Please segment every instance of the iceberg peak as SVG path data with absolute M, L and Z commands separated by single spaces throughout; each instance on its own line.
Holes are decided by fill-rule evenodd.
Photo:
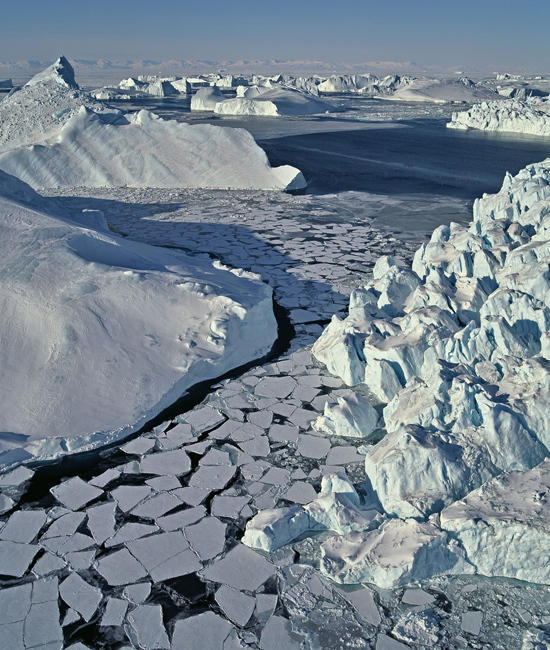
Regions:
M 69 88 L 78 89 L 78 85 L 75 80 L 74 69 L 66 57 L 62 55 L 49 67 L 35 75 L 27 82 L 26 86 L 31 86 L 42 83 L 53 81 Z

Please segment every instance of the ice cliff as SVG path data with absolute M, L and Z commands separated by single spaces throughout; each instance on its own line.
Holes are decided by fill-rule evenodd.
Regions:
M 550 409 L 550 162 L 549 158 L 506 177 L 499 193 L 475 200 L 471 225 L 440 226 L 416 253 L 411 269 L 398 267 L 391 257 L 378 259 L 371 282 L 351 293 L 348 316 L 342 320 L 335 315 L 313 348 L 313 355 L 350 386 L 361 388 L 326 405 L 325 414 L 312 425 L 321 433 L 365 438 L 364 446 L 367 502 L 350 504 L 347 495 L 342 498 L 358 524 L 344 531 L 334 519 L 343 502 L 337 485 L 331 491 L 335 503 L 329 508 L 324 529 L 338 533 L 321 544 L 321 571 L 339 582 L 373 582 L 382 587 L 397 586 L 442 573 L 477 573 L 550 583 L 548 519 L 550 504 Z M 320 526 L 311 523 L 310 503 L 298 512 L 277 510 L 258 514 L 247 526 L 244 542 L 270 551 Z M 381 427 L 386 434 L 378 443 L 372 434 Z
M 473 129 L 519 133 L 540 136 L 550 136 L 550 102 L 549 98 L 529 97 L 524 100 L 512 99 L 495 102 L 484 102 L 476 104 L 466 111 L 453 113 L 451 120 L 447 125 L 448 128 L 460 129 L 464 130 Z

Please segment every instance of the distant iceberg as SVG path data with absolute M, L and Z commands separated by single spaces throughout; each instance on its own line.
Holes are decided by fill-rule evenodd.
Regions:
M 463 130 L 472 129 L 526 134 L 538 136 L 550 136 L 550 99 L 541 97 L 532 97 L 524 100 L 514 99 L 492 102 L 484 102 L 476 104 L 466 111 L 453 113 L 451 120 L 446 127 Z

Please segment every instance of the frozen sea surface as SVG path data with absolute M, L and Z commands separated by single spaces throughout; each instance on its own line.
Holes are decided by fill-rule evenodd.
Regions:
M 44 192 L 67 210 L 100 209 L 113 230 L 134 239 L 181 248 L 192 255 L 213 255 L 229 265 L 253 270 L 274 288 L 275 299 L 287 315 L 281 329 L 288 345 L 269 361 L 212 385 L 194 404 L 122 446 L 74 457 L 31 471 L 21 468 L 1 478 L 4 514 L 0 518 L 0 599 L 10 607 L 0 607 L 0 648 L 29 648 L 47 640 L 52 648 L 170 647 L 241 648 L 321 649 L 376 648 L 502 648 L 508 650 L 548 647 L 550 624 L 550 588 L 509 580 L 461 576 L 431 579 L 407 589 L 381 590 L 369 585 L 337 586 L 317 573 L 323 532 L 268 555 L 257 554 L 240 543 L 246 523 L 258 510 L 296 504 L 321 492 L 324 474 L 345 471 L 355 485 L 365 478 L 359 441 L 316 436 L 309 425 L 345 387 L 314 360 L 309 348 L 333 313 L 344 313 L 350 290 L 367 279 L 378 256 L 392 253 L 400 263 L 409 263 L 414 250 L 435 226 L 451 221 L 469 221 L 471 198 L 501 182 L 504 168 L 515 169 L 549 154 L 531 140 L 493 137 L 457 138 L 465 149 L 461 163 L 440 133 L 444 108 L 378 105 L 370 123 L 355 107 L 330 120 L 246 121 L 254 134 L 269 149 L 270 157 L 296 155 L 307 161 L 311 193 L 299 196 L 261 192 L 187 191 L 119 189 L 90 191 L 82 188 Z M 468 172 L 468 158 L 474 161 L 480 176 Z M 427 169 L 448 173 L 441 183 Z M 399 116 L 413 124 L 384 123 Z M 13 511 L 33 513 L 9 520 Z M 222 121 L 242 126 L 242 119 Z M 404 157 L 411 165 L 396 167 Z M 482 189 L 469 191 L 470 181 Z

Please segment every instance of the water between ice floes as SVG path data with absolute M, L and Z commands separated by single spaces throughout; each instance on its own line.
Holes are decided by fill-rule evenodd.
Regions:
M 374 211 L 378 224 L 394 229 L 431 230 L 439 224 L 453 220 L 464 223 L 471 219 L 471 201 L 485 192 L 497 192 L 506 171 L 516 173 L 527 164 L 550 157 L 550 138 L 445 129 L 453 110 L 461 110 L 459 105 L 435 105 L 340 97 L 328 99 L 339 111 L 331 114 L 303 117 L 246 117 L 222 116 L 200 112 L 190 113 L 188 99 L 147 99 L 136 103 L 118 102 L 120 109 L 131 111 L 146 107 L 163 117 L 191 122 L 247 128 L 266 151 L 273 165 L 290 164 L 302 170 L 308 181 L 308 193 L 320 195 L 335 194 L 342 203 L 342 209 L 351 211 L 356 219 L 363 212 L 372 217 Z

